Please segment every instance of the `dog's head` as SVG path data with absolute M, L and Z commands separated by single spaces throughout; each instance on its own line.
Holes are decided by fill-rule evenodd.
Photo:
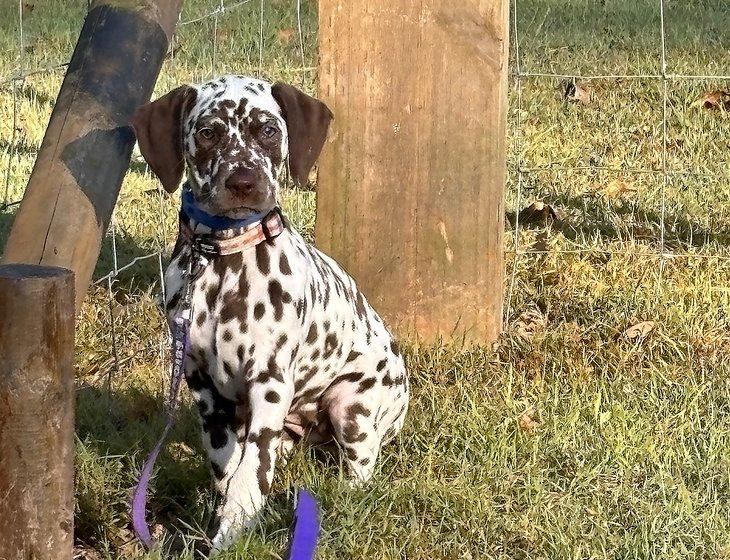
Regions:
M 169 193 L 179 186 L 185 171 L 194 197 L 202 209 L 212 214 L 242 219 L 253 213 L 271 210 L 277 203 L 279 186 L 288 164 L 293 179 L 300 184 L 306 183 L 308 175 L 323 146 L 332 114 L 325 104 L 286 84 L 273 84 L 241 76 L 226 76 L 199 86 L 181 86 L 155 101 L 138 108 L 132 120 L 142 155 Z

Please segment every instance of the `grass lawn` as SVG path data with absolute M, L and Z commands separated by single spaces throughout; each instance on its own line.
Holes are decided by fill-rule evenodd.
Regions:
M 359 491 L 348 488 L 339 461 L 302 448 L 276 476 L 272 494 L 258 525 L 221 558 L 281 558 L 286 548 L 294 488 L 305 485 L 320 499 L 324 523 L 318 559 L 730 559 L 730 112 L 703 110 L 692 105 L 705 91 L 730 90 L 730 79 L 669 80 L 667 84 L 666 184 L 661 173 L 665 142 L 662 80 L 609 78 L 578 81 L 591 97 L 589 104 L 564 102 L 557 77 L 511 78 L 505 288 L 511 295 L 505 314 L 505 333 L 493 347 L 467 349 L 445 346 L 407 349 L 413 396 L 406 428 L 384 452 L 373 484 Z M 120 275 L 109 296 L 106 283 L 91 289 L 77 327 L 77 402 L 76 537 L 78 558 L 193 558 L 193 541 L 205 533 L 215 505 L 209 471 L 200 445 L 197 415 L 187 399 L 171 443 L 159 460 L 150 503 L 163 548 L 144 555 L 129 531 L 128 502 L 142 462 L 163 427 L 164 324 L 154 299 L 159 290 L 156 258 L 150 258 Z M 660 0 L 518 0 L 517 24 L 521 71 L 539 74 L 658 74 L 661 70 Z M 26 0 L 22 52 L 19 45 L 17 2 L 0 2 L 0 244 L 4 241 L 39 146 L 63 73 L 36 73 L 14 87 L 3 79 L 21 70 L 49 67 L 68 59 L 83 18 L 86 0 Z M 304 56 L 300 52 L 294 0 L 266 0 L 262 68 L 259 63 L 259 2 L 252 2 L 220 16 L 182 27 L 155 93 L 224 72 L 252 73 L 293 82 L 314 93 L 316 80 L 316 1 L 302 1 Z M 665 0 L 667 73 L 730 76 L 730 7 L 724 0 Z M 157 184 L 141 161 L 134 161 L 121 192 L 115 220 L 118 265 L 168 246 L 174 240 L 177 199 L 158 195 Z M 312 236 L 315 195 L 294 190 L 286 195 L 285 205 L 299 229 Z M 526 221 L 515 236 L 514 214 L 536 200 L 548 203 L 561 217 L 554 224 Z M 219 0 L 186 0 L 184 22 L 216 8 Z M 96 274 L 98 279 L 114 266 L 111 236 L 105 243 Z M 646 336 L 629 337 L 627 327 L 649 321 Z M 528 252 L 515 257 L 515 243 Z

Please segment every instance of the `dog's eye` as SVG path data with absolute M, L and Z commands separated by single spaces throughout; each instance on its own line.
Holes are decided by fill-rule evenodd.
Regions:
M 274 126 L 270 125 L 265 125 L 261 130 L 261 134 L 266 138 L 271 138 L 277 134 L 278 133 L 278 129 Z
M 203 128 L 198 131 L 198 136 L 205 140 L 212 140 L 215 136 L 215 135 L 214 131 L 210 128 Z

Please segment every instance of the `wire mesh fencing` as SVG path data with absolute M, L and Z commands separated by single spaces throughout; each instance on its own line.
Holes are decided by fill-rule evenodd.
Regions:
M 576 0 L 511 0 L 510 96 L 505 289 L 505 317 L 507 328 L 533 304 L 547 314 L 550 302 L 561 299 L 560 283 L 551 286 L 561 267 L 602 266 L 601 281 L 636 267 L 635 296 L 627 305 L 627 321 L 650 313 L 660 290 L 677 287 L 664 276 L 668 266 L 692 267 L 696 262 L 712 262 L 720 272 L 712 278 L 708 298 L 726 298 L 720 275 L 730 270 L 730 220 L 723 219 L 730 210 L 729 120 L 730 62 L 728 11 L 716 2 L 655 0 L 583 2 Z M 113 375 L 142 352 L 148 357 L 154 348 L 164 372 L 167 337 L 158 308 L 148 304 L 153 293 L 164 298 L 163 263 L 176 234 L 177 198 L 162 193 L 138 153 L 133 158 L 97 267 L 91 299 L 79 328 L 94 350 L 86 368 L 112 385 Z M 155 91 L 157 96 L 183 83 L 200 83 L 216 75 L 234 73 L 290 82 L 313 94 L 316 75 L 316 2 L 312 0 L 187 0 Z M 0 76 L 0 154 L 4 167 L 0 230 L 8 228 L 31 169 L 81 21 L 88 6 L 86 1 L 37 3 L 23 0 L 5 11 L 7 43 Z M 313 232 L 315 192 L 289 187 L 282 200 L 296 227 L 310 238 Z M 65 33 L 49 33 L 47 26 L 69 22 Z M 49 9 L 58 23 L 35 23 Z M 41 41 L 45 32 L 56 38 Z
M 178 197 L 165 194 L 157 184 L 140 155 L 135 152 L 106 236 L 90 292 L 89 303 L 82 312 L 78 339 L 82 341 L 81 374 L 104 382 L 110 389 L 116 374 L 132 361 L 159 355 L 154 368 L 165 375 L 168 338 L 160 310 L 164 297 L 163 269 L 177 233 Z M 245 74 L 273 81 L 284 80 L 313 94 L 316 53 L 316 3 L 308 0 L 243 0 L 239 1 L 200 0 L 185 2 L 153 98 L 183 83 L 200 83 L 222 74 Z M 6 219 L 0 226 L 8 229 L 14 212 L 20 201 L 43 135 L 43 120 L 34 121 L 33 114 L 42 104 L 46 123 L 68 62 L 62 59 L 47 62 L 52 53 L 29 53 L 29 20 L 39 16 L 44 7 L 20 0 L 14 13 L 17 26 L 15 56 L 4 65 L 12 70 L 0 79 L 0 92 L 7 102 L 2 105 L 9 124 L 3 131 L 4 189 L 0 211 Z M 284 189 L 281 200 L 291 220 L 306 235 L 313 235 L 314 191 L 291 184 Z M 65 48 L 68 58 L 73 47 L 73 29 L 77 28 L 89 5 L 84 1 L 68 7 L 69 31 Z
M 730 90 L 730 38 L 727 31 L 730 10 L 715 2 L 658 0 L 584 3 L 572 1 L 511 0 L 511 86 L 509 184 L 507 196 L 508 234 L 505 245 L 507 259 L 506 324 L 537 306 L 539 314 L 549 314 L 550 303 L 566 299 L 566 284 L 555 290 L 548 285 L 565 269 L 583 264 L 591 268 L 597 261 L 605 272 L 613 260 L 624 270 L 624 278 L 598 278 L 619 284 L 634 275 L 632 308 L 626 310 L 626 324 L 666 313 L 667 302 L 684 297 L 675 270 L 707 275 L 709 295 L 723 308 L 727 285 L 706 269 L 727 270 L 729 234 L 724 214 L 730 207 L 730 169 L 728 165 Z M 670 280 L 665 275 L 669 264 L 675 272 Z M 586 294 L 597 287 L 579 286 Z

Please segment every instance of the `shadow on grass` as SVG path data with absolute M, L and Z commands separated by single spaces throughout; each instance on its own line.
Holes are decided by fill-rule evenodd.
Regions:
M 163 430 L 166 419 L 161 395 L 157 397 L 140 388 L 109 389 L 85 384 L 77 387 L 76 398 L 77 409 L 76 426 L 77 445 L 76 458 L 76 541 L 94 546 L 104 542 L 119 546 L 120 540 L 130 536 L 131 522 L 129 512 L 132 491 L 137 481 L 142 464 Z M 178 412 L 178 421 L 156 463 L 154 476 L 149 490 L 148 519 L 153 527 L 160 522 L 173 537 L 169 543 L 171 550 L 181 549 L 183 544 L 178 537 L 180 533 L 195 534 L 189 527 L 204 531 L 211 522 L 214 499 L 211 476 L 206 457 L 200 445 L 200 434 L 196 411 L 184 403 Z
M 554 206 L 559 209 L 569 209 L 570 216 L 558 216 L 552 222 L 552 228 L 558 231 L 571 241 L 582 242 L 587 239 L 599 238 L 608 241 L 640 240 L 654 244 L 660 244 L 662 214 L 659 209 L 647 209 L 637 203 L 627 202 L 623 204 L 607 204 L 597 199 L 556 193 L 541 198 L 542 202 Z M 730 247 L 730 229 L 724 225 L 718 225 L 718 229 L 710 230 L 692 221 L 686 214 L 665 212 L 664 217 L 664 238 L 668 246 L 676 248 L 700 248 L 706 245 L 718 244 Z M 531 220 L 524 212 L 520 212 L 520 227 L 534 228 L 544 226 L 545 219 Z M 516 222 L 516 211 L 506 211 L 506 220 L 512 230 Z

